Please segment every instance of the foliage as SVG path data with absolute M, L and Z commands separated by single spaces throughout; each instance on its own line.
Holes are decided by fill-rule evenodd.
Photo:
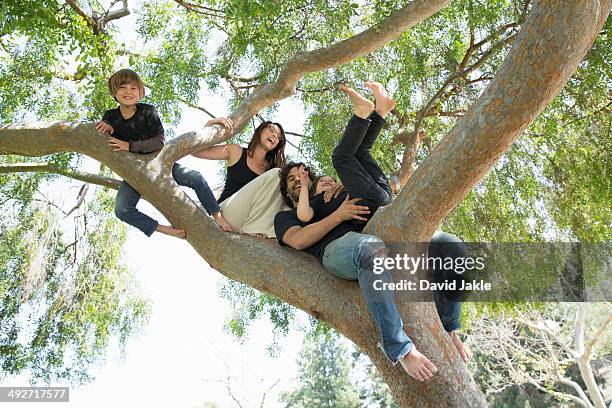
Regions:
M 337 334 L 331 334 L 326 336 L 314 337 L 305 336 L 303 348 L 298 358 L 299 373 L 298 378 L 300 383 L 297 389 L 282 396 L 286 407 L 331 407 L 338 408 L 361 407 L 358 391 L 349 379 L 349 373 L 351 366 L 347 348 L 337 341 Z
M 63 225 L 65 221 L 53 206 L 37 204 L 31 190 L 25 189 L 16 192 L 21 195 L 4 202 L 0 222 L 0 234 L 3 238 L 0 248 L 0 359 L 4 375 L 12 375 L 28 371 L 32 382 L 64 381 L 82 383 L 91 380 L 88 371 L 92 363 L 99 361 L 115 338 L 121 346 L 147 321 L 148 304 L 137 295 L 132 276 L 121 262 L 121 249 L 125 238 L 123 227 L 107 214 L 113 200 L 108 192 L 101 191 L 75 224 L 75 234 L 66 231 Z M 10 183 L 3 180 L 2 187 Z

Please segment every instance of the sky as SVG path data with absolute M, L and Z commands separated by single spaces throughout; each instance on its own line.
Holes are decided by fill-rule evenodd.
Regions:
M 223 326 L 231 311 L 229 303 L 218 295 L 218 288 L 225 278 L 212 268 L 184 241 L 156 233 L 150 238 L 130 226 L 123 255 L 139 284 L 143 295 L 149 299 L 152 307 L 150 321 L 141 334 L 130 338 L 123 354 L 114 344 L 104 363 L 92 369 L 95 382 L 81 387 L 70 387 L 70 403 L 55 403 L 51 406 L 78 408 L 143 406 L 158 407 L 198 407 L 208 401 L 217 403 L 221 407 L 237 407 L 227 389 L 228 377 L 232 393 L 246 407 L 260 405 L 263 392 L 278 381 L 266 397 L 266 407 L 282 406 L 277 402 L 277 393 L 294 388 L 297 369 L 295 359 L 301 347 L 304 333 L 294 328 L 288 336 L 277 339 L 280 349 L 277 356 L 270 356 L 267 350 L 274 340 L 271 325 L 265 318 L 254 322 L 243 343 L 225 332 Z M 289 131 L 303 133 L 304 115 L 298 101 L 286 100 L 281 102 L 276 116 L 270 119 L 290 124 Z M 188 157 L 179 162 L 203 173 L 212 187 L 222 184 L 219 174 L 223 162 L 209 161 Z M 208 117 L 202 112 L 186 107 L 180 124 L 174 129 L 177 135 L 193 130 L 194 124 L 204 124 Z M 75 184 L 67 181 L 54 184 L 46 194 L 52 199 L 64 201 L 68 207 L 76 195 L 76 189 L 68 187 Z M 136 15 L 132 14 L 116 22 L 125 43 L 135 45 L 137 41 L 134 30 Z M 206 102 L 206 106 L 214 106 L 217 114 L 224 114 L 221 108 L 226 106 L 223 95 L 212 95 L 202 92 L 199 99 Z M 149 204 L 141 199 L 138 209 L 161 221 L 165 219 Z M 28 386 L 27 377 L 21 376 L 6 379 L 0 386 Z M 39 403 L 2 403 L 3 407 L 40 407 Z M 88 160 L 85 170 L 96 171 L 97 163 Z M 301 324 L 306 324 L 305 314 L 300 313 Z M 288 146 L 288 154 L 296 155 L 295 150 Z

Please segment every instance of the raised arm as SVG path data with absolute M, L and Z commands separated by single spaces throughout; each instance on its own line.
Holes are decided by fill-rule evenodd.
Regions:
M 314 217 L 314 212 L 310 205 L 310 197 L 308 189 L 309 179 L 309 172 L 305 170 L 303 164 L 298 168 L 301 186 L 304 186 L 300 190 L 299 199 L 297 207 L 297 215 L 299 220 L 303 222 L 308 222 Z
M 319 241 L 334 228 L 342 222 L 354 219 L 364 221 L 368 221 L 360 215 L 370 214 L 369 207 L 354 204 L 361 199 L 359 198 L 349 199 L 348 194 L 347 197 L 338 209 L 331 214 L 320 221 L 311 224 L 304 227 L 296 226 L 289 228 L 282 237 L 282 241 L 289 246 L 298 250 L 302 250 L 311 246 Z
M 242 153 L 242 146 L 235 144 L 226 144 L 224 145 L 218 145 L 210 147 L 194 153 L 192 155 L 199 158 L 211 160 L 225 160 L 228 166 L 235 164 L 239 160 Z

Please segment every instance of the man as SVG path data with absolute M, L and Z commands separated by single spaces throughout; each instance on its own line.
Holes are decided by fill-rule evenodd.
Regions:
M 277 238 L 281 244 L 305 251 L 317 257 L 325 269 L 337 277 L 358 281 L 369 311 L 381 332 L 382 348 L 385 354 L 394 364 L 399 362 L 409 375 L 421 381 L 431 378 L 438 368 L 425 356 L 419 352 L 403 330 L 403 323 L 395 304 L 393 292 L 389 290 L 375 290 L 381 287 L 380 283 L 392 283 L 391 273 L 383 267 L 381 271 L 374 269 L 375 260 L 385 256 L 386 250 L 384 243 L 378 237 L 360 233 L 372 212 L 391 201 L 392 195 L 388 180 L 370 153 L 388 114 L 395 108 L 395 102 L 379 82 L 369 81 L 364 84 L 374 94 L 374 104 L 355 90 L 343 85 L 339 89 L 347 95 L 353 107 L 353 114 L 332 156 L 334 166 L 347 191 L 328 201 L 319 195 L 300 206 L 302 212 L 298 215 L 301 188 L 310 190 L 313 181 L 310 174 L 305 175 L 303 163 L 290 163 L 283 168 L 280 175 L 281 192 L 293 210 L 278 213 L 275 218 L 275 229 Z M 450 334 L 453 343 L 465 361 L 471 357 L 455 331 L 459 328 L 459 304 L 453 293 L 434 293 L 434 299 L 444 327 Z M 466 257 L 466 245 L 455 236 L 440 232 L 435 234 L 429 247 L 429 257 L 448 258 Z M 441 267 L 435 271 L 434 280 L 457 279 L 458 275 Z M 349 199 L 347 192 L 359 198 Z M 306 194 L 302 194 L 302 201 L 308 198 Z M 365 205 L 355 204 L 361 200 Z

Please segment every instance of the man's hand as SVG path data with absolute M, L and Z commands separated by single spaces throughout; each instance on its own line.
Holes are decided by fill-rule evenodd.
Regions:
M 337 198 L 340 193 L 344 191 L 345 191 L 345 189 L 342 183 L 338 182 L 332 187 L 328 190 L 324 192 L 324 194 L 323 198 L 325 203 L 327 203 L 333 198 Z
M 99 133 L 111 135 L 115 132 L 114 131 L 113 127 L 109 124 L 103 121 L 97 121 L 95 125 L 97 132 Z
M 120 151 L 129 151 L 129 142 L 124 141 L 117 139 L 113 137 L 109 137 L 109 148 L 115 152 Z
M 340 221 L 348 221 L 353 219 L 362 221 L 366 221 L 368 220 L 360 215 L 370 214 L 369 206 L 356 205 L 355 203 L 361 200 L 361 198 L 356 198 L 350 199 L 347 193 L 347 197 L 338 209 L 333 213 L 338 217 Z
M 223 117 L 218 117 L 220 118 L 214 118 L 208 121 L 205 126 L 211 126 L 217 124 L 221 125 L 226 128 L 227 132 L 231 134 L 231 133 L 233 129 L 233 123 L 231 119 Z

